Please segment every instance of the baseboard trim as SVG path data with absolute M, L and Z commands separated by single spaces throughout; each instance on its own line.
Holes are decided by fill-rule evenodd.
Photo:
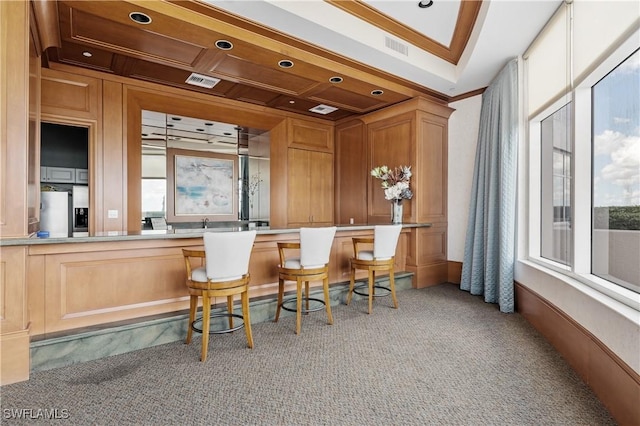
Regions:
M 620 425 L 638 425 L 640 421 L 640 376 L 594 335 L 546 299 L 520 283 L 515 282 L 515 290 L 516 310 L 553 345 L 602 402 Z
M 461 282 L 462 267 L 463 263 L 456 261 L 448 261 L 448 282 L 456 284 L 460 284 Z

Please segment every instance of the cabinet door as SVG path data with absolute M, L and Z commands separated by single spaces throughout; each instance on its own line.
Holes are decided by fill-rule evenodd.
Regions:
M 302 225 L 310 223 L 311 219 L 310 208 L 310 198 L 309 194 L 310 186 L 310 175 L 309 171 L 310 163 L 310 152 L 305 150 L 295 149 L 288 149 L 288 156 L 287 207 L 288 225 Z
M 51 167 L 47 167 L 47 182 L 64 183 L 75 183 L 75 168 Z
M 333 155 L 325 152 L 309 152 L 309 161 L 310 187 L 308 193 L 310 200 L 309 204 L 310 208 L 311 222 L 318 225 L 333 225 Z
M 88 184 L 88 169 L 75 169 L 75 183 L 80 184 Z
M 333 155 L 325 152 L 318 152 L 296 149 L 288 149 L 288 225 L 292 226 L 317 225 L 333 225 Z

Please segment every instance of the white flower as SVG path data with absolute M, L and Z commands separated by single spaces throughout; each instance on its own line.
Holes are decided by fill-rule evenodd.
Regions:
M 400 166 L 392 170 L 385 165 L 383 166 L 375 167 L 370 171 L 371 176 L 381 180 L 381 186 L 384 190 L 386 200 L 403 199 L 411 199 L 413 196 L 409 183 L 412 174 L 410 166 Z

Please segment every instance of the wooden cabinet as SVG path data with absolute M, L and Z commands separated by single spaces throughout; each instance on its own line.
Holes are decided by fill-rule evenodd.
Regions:
M 101 83 L 98 79 L 81 75 L 77 75 L 50 69 L 42 69 L 41 96 L 42 114 L 57 117 L 78 119 L 99 120 L 101 112 Z
M 271 180 L 271 214 L 270 222 L 272 227 L 290 227 L 334 225 L 334 159 L 333 150 L 334 146 L 333 125 L 319 121 L 288 118 L 271 130 Z
M 287 204 L 288 224 L 292 226 L 317 225 L 333 225 L 332 205 L 333 193 L 333 155 L 329 153 L 290 148 L 288 152 L 288 200 Z
M 391 167 L 409 164 L 412 168 L 411 188 L 415 196 L 409 201 L 404 202 L 404 222 L 431 223 L 431 227 L 412 231 L 409 246 L 406 269 L 414 273 L 414 287 L 423 287 L 446 282 L 448 278 L 447 259 L 447 141 L 448 119 L 453 110 L 444 104 L 421 98 L 417 98 L 361 117 L 366 126 L 366 161 L 369 170 L 373 167 L 385 164 Z M 390 218 L 389 205 L 378 181 L 367 175 L 368 182 L 367 213 L 367 223 L 388 223 Z M 342 160 L 341 165 L 349 164 L 348 161 Z M 356 132 L 352 138 L 358 138 Z M 336 185 L 342 186 L 342 181 Z

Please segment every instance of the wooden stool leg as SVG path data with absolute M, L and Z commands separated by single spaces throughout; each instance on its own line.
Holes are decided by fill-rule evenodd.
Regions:
M 302 282 L 300 278 L 298 278 L 297 281 L 297 285 L 296 312 L 296 334 L 300 333 L 301 324 L 301 320 L 302 288 Z
M 192 295 L 190 297 L 190 305 L 189 318 L 187 334 L 185 344 L 189 344 L 191 343 L 192 335 L 192 330 L 191 326 L 195 319 L 197 307 L 197 304 L 198 296 Z
M 229 328 L 233 328 L 233 318 L 232 314 L 234 313 L 233 308 L 233 295 L 229 295 L 228 297 L 227 295 L 227 311 L 229 315 L 228 317 L 229 327 Z
M 371 269 L 369 269 L 368 274 L 368 295 L 369 293 L 368 300 L 368 313 L 371 314 L 372 310 L 372 305 L 374 294 L 375 276 L 375 272 Z
M 350 284 L 348 293 L 347 298 L 346 305 L 349 305 L 352 299 L 353 291 L 354 291 L 355 279 L 355 269 L 356 269 L 352 264 L 351 268 L 350 279 Z
M 394 308 L 398 309 L 398 304 L 395 291 L 395 283 L 394 270 L 393 265 L 390 270 L 389 280 L 390 284 L 390 289 L 394 306 Z
M 248 298 L 248 289 L 242 293 L 241 296 L 242 309 L 243 313 L 244 326 L 247 338 L 248 346 L 249 348 L 253 348 L 253 341 L 251 327 L 250 314 Z
M 278 292 L 277 305 L 275 318 L 274 322 L 277 322 L 279 318 L 281 307 L 282 301 L 283 303 L 284 284 L 284 280 L 281 278 L 279 278 L 279 285 Z
M 324 298 L 328 319 L 328 324 L 332 325 L 333 324 L 333 320 L 330 303 L 329 288 L 329 281 L 328 276 L 323 279 Z
M 203 298 L 202 319 L 203 323 L 202 328 L 202 345 L 201 360 L 202 362 L 206 361 L 207 356 L 209 336 L 210 324 L 210 313 L 211 309 L 210 302 L 210 298 L 206 291 L 203 291 Z
M 308 313 L 310 305 L 309 296 L 310 298 L 309 285 L 309 281 L 305 281 L 305 289 L 304 293 L 305 297 L 305 310 L 307 311 L 307 315 Z

